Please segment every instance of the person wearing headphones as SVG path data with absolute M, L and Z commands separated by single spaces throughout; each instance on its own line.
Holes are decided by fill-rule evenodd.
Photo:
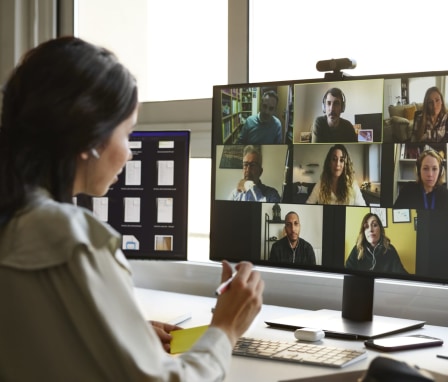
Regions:
M 282 125 L 280 119 L 274 115 L 278 105 L 278 96 L 276 92 L 272 90 L 269 90 L 264 93 L 261 100 L 260 112 L 258 114 L 248 117 L 241 129 L 238 137 L 237 144 L 279 144 L 283 143 L 282 132 Z
M 390 272 L 404 274 L 408 273 L 402 263 L 399 255 L 395 247 L 391 244 L 391 240 L 387 236 L 383 225 L 378 215 L 369 212 L 363 217 L 356 242 L 347 259 L 345 265 L 346 269 L 360 270 L 365 271 Z
M 443 159 L 439 153 L 432 149 L 429 149 L 422 152 L 416 161 L 417 181 L 408 183 L 400 189 L 398 197 L 395 202 L 394 208 L 431 209 L 448 209 L 448 189 L 442 185 L 444 173 Z
M 324 95 L 322 102 L 322 108 L 324 115 L 316 118 L 312 129 L 312 143 L 328 143 L 357 142 L 358 140 L 353 124 L 348 120 L 341 118 L 341 115 L 345 110 L 346 103 L 345 96 L 341 89 L 337 88 L 330 88 Z

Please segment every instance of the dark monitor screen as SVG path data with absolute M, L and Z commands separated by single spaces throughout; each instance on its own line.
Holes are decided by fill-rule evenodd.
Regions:
M 98 218 L 108 223 L 122 235 L 122 248 L 127 258 L 136 259 L 187 260 L 188 188 L 190 145 L 190 131 L 175 130 L 171 131 L 142 131 L 136 130 L 130 136 L 130 146 L 132 153 L 132 159 L 128 161 L 123 171 L 104 197 L 94 197 L 89 200 L 90 207 Z
M 445 100 L 448 72 L 434 72 L 317 79 L 215 86 L 213 97 L 212 143 L 212 184 L 210 240 L 210 260 L 248 261 L 258 265 L 337 273 L 364 278 L 383 278 L 448 283 L 448 257 L 443 254 L 448 226 L 448 192 L 446 182 L 446 160 L 448 136 Z M 299 221 L 299 232 L 293 228 L 295 219 Z M 438 112 L 434 122 L 429 116 Z

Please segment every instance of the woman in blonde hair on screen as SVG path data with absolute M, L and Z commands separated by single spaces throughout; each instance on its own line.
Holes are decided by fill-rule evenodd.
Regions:
M 444 163 L 443 159 L 439 153 L 432 149 L 429 149 L 422 152 L 419 156 L 416 162 L 417 182 L 409 182 L 400 189 L 398 197 L 395 202 L 394 207 L 398 209 L 402 208 L 423 209 L 448 209 L 448 189 L 443 185 L 444 173 Z
M 448 131 L 447 127 L 448 123 L 448 115 L 443 95 L 439 89 L 434 86 L 427 89 L 424 98 L 422 110 L 415 113 L 413 131 L 412 141 L 417 142 L 447 142 L 448 138 Z

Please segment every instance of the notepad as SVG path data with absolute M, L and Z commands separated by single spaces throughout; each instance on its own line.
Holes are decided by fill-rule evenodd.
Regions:
M 171 354 L 175 354 L 182 353 L 189 350 L 193 345 L 202 335 L 208 328 L 208 324 L 203 326 L 201 326 L 190 328 L 184 329 L 171 331 L 170 334 L 172 335 L 171 346 Z

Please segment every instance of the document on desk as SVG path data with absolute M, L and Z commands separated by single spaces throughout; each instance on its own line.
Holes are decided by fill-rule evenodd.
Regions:
M 189 350 L 208 328 L 208 325 L 201 326 L 190 328 L 172 331 L 169 333 L 172 335 L 171 346 L 171 354 L 175 354 L 182 353 Z

